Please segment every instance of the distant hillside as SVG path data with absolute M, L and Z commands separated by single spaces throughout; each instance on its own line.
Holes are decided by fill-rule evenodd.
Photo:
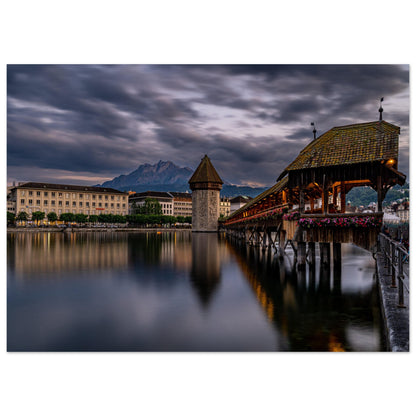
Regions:
M 111 180 L 95 186 L 112 188 L 124 191 L 144 192 L 149 190 L 158 191 L 170 191 L 183 192 L 190 191 L 188 181 L 194 171 L 188 167 L 181 168 L 170 161 L 160 161 L 156 165 L 146 164 L 141 165 L 134 171 L 126 175 L 121 175 Z M 232 185 L 227 181 L 223 179 L 224 183 L 221 196 L 233 197 L 240 195 L 245 195 L 253 197 L 267 189 L 267 187 L 257 188 L 253 187 Z
M 376 191 L 369 187 L 355 187 L 347 194 L 346 199 L 348 201 L 354 206 L 362 206 L 366 207 L 372 202 L 377 202 L 377 195 Z M 382 205 L 388 205 L 397 200 L 405 198 L 409 198 L 409 185 L 410 184 L 406 183 L 401 187 L 397 185 L 388 191 Z

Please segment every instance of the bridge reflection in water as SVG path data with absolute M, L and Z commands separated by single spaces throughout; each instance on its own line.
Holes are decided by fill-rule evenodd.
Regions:
M 290 256 L 280 260 L 271 249 L 265 250 L 250 246 L 236 245 L 228 243 L 229 248 L 251 287 L 259 303 L 270 321 L 281 335 L 278 340 L 278 350 L 303 351 L 372 351 L 386 348 L 382 341 L 381 320 L 375 277 L 362 286 L 364 274 L 371 273 L 373 266 L 371 261 L 363 250 L 352 246 L 343 246 L 343 255 L 346 259 L 342 267 L 326 267 L 320 262 L 310 265 L 305 269 L 297 269 L 296 264 L 291 263 Z M 360 283 L 357 288 L 357 278 Z

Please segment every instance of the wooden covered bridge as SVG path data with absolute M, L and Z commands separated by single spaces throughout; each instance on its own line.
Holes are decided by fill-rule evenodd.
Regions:
M 398 171 L 398 152 L 400 128 L 383 120 L 378 121 L 335 127 L 313 140 L 301 151 L 297 157 L 279 176 L 276 184 L 252 200 L 229 216 L 222 225 L 230 237 L 239 241 L 264 248 L 272 247 L 282 255 L 288 244 L 293 247 L 299 267 L 305 265 L 307 257 L 311 263 L 315 259 L 315 243 L 320 243 L 322 263 L 329 263 L 330 243 L 333 243 L 334 261 L 340 256 L 341 243 L 353 243 L 371 251 L 376 244 L 382 223 L 382 203 L 388 190 L 396 184 L 404 184 L 406 176 Z M 359 186 L 369 186 L 377 192 L 377 212 L 361 214 L 346 212 L 346 194 L 353 188 Z

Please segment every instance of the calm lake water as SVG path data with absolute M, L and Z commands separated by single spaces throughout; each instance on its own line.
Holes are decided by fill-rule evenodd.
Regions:
M 342 270 L 320 270 L 318 258 L 316 269 L 298 273 L 294 272 L 289 255 L 282 263 L 270 253 L 233 245 L 222 236 L 184 231 L 148 232 L 47 233 L 7 233 L 7 339 L 9 351 L 378 351 L 384 350 L 373 258 L 366 252 L 350 245 L 343 245 Z

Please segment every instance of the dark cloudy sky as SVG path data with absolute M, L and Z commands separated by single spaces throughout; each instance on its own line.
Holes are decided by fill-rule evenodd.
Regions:
M 283 170 L 312 138 L 312 120 L 316 123 L 318 135 L 335 126 L 378 120 L 379 97 L 384 96 L 384 119 L 401 127 L 399 169 L 408 176 L 409 132 L 409 67 L 396 65 L 293 66 L 289 65 L 206 66 L 84 65 L 9 65 L 7 72 L 7 125 L 8 183 L 15 181 L 38 181 L 80 184 L 96 184 L 133 171 L 139 164 L 170 160 L 180 166 L 196 167 L 204 154 L 208 154 L 222 178 L 236 184 L 271 185 Z

